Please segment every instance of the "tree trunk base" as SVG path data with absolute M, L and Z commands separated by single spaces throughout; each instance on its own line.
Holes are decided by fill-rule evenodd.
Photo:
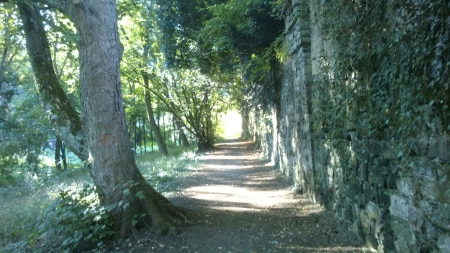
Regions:
M 125 202 L 124 200 L 120 206 L 112 210 L 112 219 L 114 223 L 115 238 L 120 239 L 125 238 L 133 234 L 136 230 L 151 226 L 155 228 L 160 234 L 165 235 L 167 234 L 176 235 L 180 233 L 179 226 L 188 220 L 184 210 L 173 205 L 169 200 L 159 193 L 146 183 L 136 184 L 138 183 L 132 183 L 124 187 Z

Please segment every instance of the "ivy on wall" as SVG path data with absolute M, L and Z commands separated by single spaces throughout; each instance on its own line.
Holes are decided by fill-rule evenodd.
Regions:
M 402 175 L 411 174 L 412 184 L 421 177 L 415 169 L 418 155 L 426 158 L 422 167 L 439 170 L 425 174 L 435 176 L 436 181 L 450 173 L 449 163 L 438 156 L 429 156 L 435 141 L 449 136 L 450 128 L 450 2 L 441 0 L 363 1 L 330 0 L 316 3 L 321 17 L 312 17 L 313 25 L 319 26 L 320 37 L 324 39 L 322 50 L 319 57 L 320 69 L 317 73 L 313 101 L 314 130 L 323 132 L 336 148 L 340 140 L 348 140 L 350 131 L 360 139 L 367 139 L 388 142 L 394 158 Z M 420 192 L 415 192 L 417 203 L 422 197 Z M 429 221 L 442 228 L 437 220 L 430 219 Z M 425 217 L 427 211 L 423 208 Z

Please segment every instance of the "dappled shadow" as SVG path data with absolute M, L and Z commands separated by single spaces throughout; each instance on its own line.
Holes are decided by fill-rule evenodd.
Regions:
M 284 177 L 265 161 L 258 158 L 258 154 L 251 143 L 234 140 L 220 143 L 211 151 L 200 156 L 201 169 L 195 173 L 180 180 L 174 193 L 167 195 L 171 202 L 188 210 L 190 221 L 183 229 L 183 233 L 175 240 L 162 237 L 154 245 L 151 252 L 359 252 L 367 250 L 361 241 L 348 231 L 345 226 L 326 212 L 318 205 L 311 202 L 307 196 L 298 194 L 291 190 L 292 185 L 290 181 Z

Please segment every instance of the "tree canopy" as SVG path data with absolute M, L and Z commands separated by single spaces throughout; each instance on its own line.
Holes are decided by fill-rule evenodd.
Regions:
M 273 2 L 258 0 L 239 1 L 233 0 L 155 1 L 128 0 L 101 4 L 94 1 L 14 0 L 2 2 L 0 33 L 2 34 L 0 72 L 1 137 L 9 136 L 18 143 L 24 139 L 36 139 L 34 155 L 39 153 L 40 143 L 54 135 L 65 143 L 87 166 L 94 181 L 100 203 L 107 211 L 112 222 L 109 226 L 117 238 L 129 236 L 135 229 L 151 225 L 158 227 L 163 234 L 173 230 L 184 218 L 183 214 L 148 184 L 138 170 L 131 150 L 132 128 L 137 128 L 137 119 L 147 117 L 158 142 L 159 149 L 163 150 L 164 140 L 156 134 L 163 125 L 158 122 L 159 117 L 171 116 L 174 132 L 185 133 L 196 142 L 199 150 L 211 148 L 215 141 L 219 114 L 236 105 L 252 88 L 249 84 L 257 79 L 261 81 L 272 69 L 277 53 L 275 43 L 282 31 L 283 21 L 275 15 Z M 14 154 L 1 152 L 1 162 Z M 2 141 L 2 151 L 8 149 Z M 33 75 L 35 88 L 31 89 Z

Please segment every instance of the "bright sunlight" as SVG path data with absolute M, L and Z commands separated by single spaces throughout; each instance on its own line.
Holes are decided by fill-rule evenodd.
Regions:
M 221 115 L 220 118 L 220 124 L 223 131 L 220 135 L 225 139 L 236 139 L 240 137 L 241 133 L 242 119 L 240 114 L 235 110 L 231 110 L 226 113 Z

